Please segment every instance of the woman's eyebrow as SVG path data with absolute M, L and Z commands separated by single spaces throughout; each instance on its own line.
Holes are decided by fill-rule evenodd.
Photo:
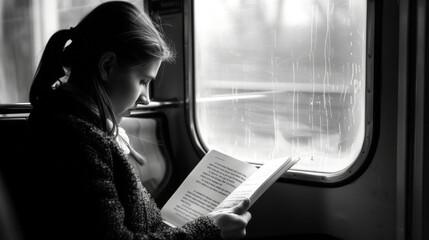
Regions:
M 147 79 L 151 81 L 155 80 L 155 77 L 145 74 L 142 74 L 139 78 L 143 79 Z
M 156 77 L 156 76 L 145 75 L 145 77 L 149 79 L 150 81 L 154 81 Z
M 149 82 L 156 80 L 155 79 L 155 78 L 148 76 L 146 77 L 145 77 L 148 81 Z

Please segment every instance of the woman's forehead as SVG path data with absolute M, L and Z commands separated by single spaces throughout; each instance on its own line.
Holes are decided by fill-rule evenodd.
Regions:
M 156 77 L 158 71 L 161 64 L 161 60 L 154 60 L 152 61 L 151 61 L 139 68 L 135 70 L 136 73 L 140 75 L 146 75 L 147 77 L 154 78 Z

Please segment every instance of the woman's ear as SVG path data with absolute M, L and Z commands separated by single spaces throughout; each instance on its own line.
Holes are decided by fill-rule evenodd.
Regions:
M 105 52 L 101 57 L 99 61 L 98 68 L 99 73 L 102 80 L 104 81 L 108 81 L 109 77 L 113 70 L 117 65 L 117 61 L 115 53 L 111 52 Z

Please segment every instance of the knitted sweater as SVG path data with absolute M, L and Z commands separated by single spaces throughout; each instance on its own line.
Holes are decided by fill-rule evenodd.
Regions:
M 36 156 L 31 167 L 33 174 L 28 175 L 32 182 L 30 190 L 35 196 L 30 205 L 31 217 L 29 230 L 33 239 L 168 239 L 221 239 L 220 231 L 211 219 L 207 217 L 201 217 L 179 228 L 171 228 L 163 224 L 159 209 L 134 172 L 114 138 L 100 129 L 97 116 L 82 102 L 65 91 L 56 90 L 54 94 L 40 102 L 34 107 L 29 119 L 33 134 L 34 148 L 32 150 Z

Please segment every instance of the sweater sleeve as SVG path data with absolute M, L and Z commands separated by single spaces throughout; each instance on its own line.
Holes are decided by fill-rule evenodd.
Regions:
M 199 239 L 203 240 L 208 239 L 208 240 L 215 239 L 222 239 L 219 228 L 215 224 L 211 218 L 207 217 L 200 217 L 191 222 L 188 223 L 182 227 L 178 228 L 173 228 L 166 226 L 158 231 L 153 233 L 140 235 L 135 239 L 184 239 L 188 240 L 195 239 Z
M 93 216 L 94 223 L 93 228 L 89 231 L 94 231 L 92 235 L 97 236 L 97 239 L 119 239 L 123 240 L 140 239 L 156 239 L 160 240 L 165 239 L 208 239 L 221 239 L 220 230 L 209 217 L 201 217 L 179 228 L 171 228 L 164 226 L 160 218 L 153 217 L 151 220 L 148 212 L 159 211 L 155 204 L 149 203 L 147 199 L 142 203 L 138 203 L 142 208 L 136 207 L 137 214 L 142 214 L 143 223 L 138 223 L 132 224 L 134 227 L 127 227 L 128 224 L 134 220 L 125 215 L 124 202 L 129 200 L 120 199 L 119 189 L 120 185 L 115 181 L 115 177 L 113 169 L 115 163 L 111 162 L 106 162 L 106 158 L 101 156 L 100 152 L 86 145 L 82 153 L 81 158 L 86 166 L 85 183 L 85 190 L 89 197 L 87 209 L 90 209 L 94 213 L 89 215 Z M 159 226 L 155 229 L 151 229 L 147 226 L 150 222 Z M 148 208 L 157 208 L 155 209 L 146 209 Z

